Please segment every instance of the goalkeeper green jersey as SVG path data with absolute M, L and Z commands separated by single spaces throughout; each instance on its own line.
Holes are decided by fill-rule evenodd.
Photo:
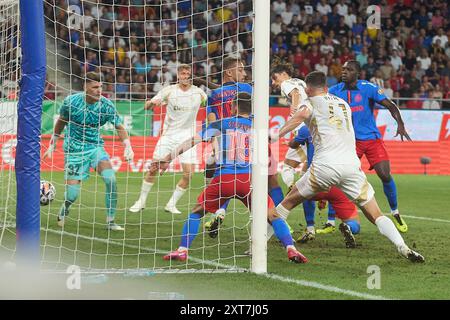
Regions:
M 100 134 L 100 129 L 105 123 L 109 122 L 116 127 L 122 123 L 122 120 L 118 114 L 114 105 L 109 99 L 103 97 L 97 102 L 92 104 L 88 104 L 85 99 L 85 92 L 68 95 L 64 100 L 59 112 L 61 117 L 68 121 L 66 128 L 66 132 L 64 142 L 64 152 L 81 152 L 91 150 L 95 148 L 103 146 L 104 142 Z

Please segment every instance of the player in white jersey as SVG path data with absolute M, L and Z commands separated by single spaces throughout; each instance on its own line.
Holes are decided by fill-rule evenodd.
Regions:
M 293 130 L 304 121 L 309 128 L 312 136 L 315 151 L 311 166 L 281 203 L 275 208 L 270 210 L 269 215 L 270 219 L 281 216 L 286 220 L 291 210 L 306 199 L 310 199 L 319 192 L 327 191 L 333 186 L 340 188 L 346 195 L 351 200 L 358 206 L 369 220 L 378 227 L 380 233 L 387 237 L 397 248 L 398 252 L 403 256 L 413 262 L 424 262 L 424 257 L 407 246 L 391 219 L 382 215 L 374 195 L 374 191 L 360 167 L 360 163 L 355 150 L 355 138 L 352 124 L 351 109 L 345 101 L 328 93 L 325 73 L 316 71 L 309 73 L 306 79 L 308 99 L 300 103 L 300 107 L 290 120 L 282 127 L 277 135 L 271 135 L 271 139 L 275 140 Z
M 306 87 L 306 83 L 302 80 L 296 78 L 292 78 L 291 75 L 293 72 L 291 64 L 285 64 L 279 61 L 275 61 L 274 65 L 271 70 L 272 86 L 281 90 L 281 95 L 286 98 L 290 106 L 290 112 L 289 119 L 296 112 L 301 101 L 305 100 L 307 96 L 305 91 Z M 290 188 L 292 187 L 294 180 L 295 168 L 306 160 L 306 155 L 304 151 L 301 147 L 297 148 L 292 148 L 290 146 L 286 154 L 281 174 L 283 182 Z M 299 128 L 295 128 L 296 132 Z
M 191 83 L 191 66 L 183 64 L 178 67 L 178 84 L 168 86 L 159 91 L 157 95 L 145 103 L 145 109 L 151 109 L 155 106 L 160 105 L 166 105 L 166 114 L 162 134 L 157 144 L 153 154 L 153 161 L 157 162 L 176 149 L 182 142 L 196 134 L 196 119 L 198 111 L 201 106 L 206 106 L 207 96 L 204 91 Z M 192 174 L 198 161 L 195 147 L 179 156 L 183 171 L 183 175 L 176 187 L 172 196 L 165 207 L 165 211 L 175 214 L 182 213 L 176 208 L 176 204 L 186 191 L 189 186 Z M 155 176 L 147 172 L 141 187 L 140 197 L 129 210 L 132 212 L 137 212 L 144 209 L 147 197 L 155 181 Z
M 306 83 L 302 79 L 292 78 L 293 70 L 293 66 L 289 63 L 285 63 L 280 60 L 276 60 L 273 64 L 271 71 L 272 86 L 281 90 L 282 96 L 286 98 L 290 106 L 290 112 L 289 119 L 293 116 L 298 109 L 301 101 L 308 99 L 305 91 L 306 87 Z M 306 162 L 307 154 L 306 145 L 302 145 L 292 148 L 290 144 L 282 167 L 281 176 L 283 181 L 287 186 L 289 191 L 293 187 L 295 180 L 295 169 L 301 165 L 306 166 Z M 305 217 L 307 224 L 306 233 L 302 236 L 300 241 L 304 243 L 315 238 L 316 231 L 314 224 L 315 205 L 314 201 L 308 201 L 303 204 Z M 316 233 L 329 233 L 335 231 L 335 213 L 333 208 L 329 207 L 328 218 L 327 222 L 322 229 L 318 229 Z M 294 137 L 296 136 L 302 125 L 295 129 Z M 305 172 L 300 169 L 300 176 Z

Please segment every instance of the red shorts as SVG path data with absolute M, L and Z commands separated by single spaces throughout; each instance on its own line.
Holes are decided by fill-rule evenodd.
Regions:
M 364 141 L 360 140 L 356 140 L 356 149 L 358 157 L 361 159 L 363 155 L 365 155 L 370 165 L 370 170 L 372 170 L 375 165 L 383 161 L 389 161 L 389 157 L 384 143 L 380 138 L 375 140 L 370 140 Z
M 327 200 L 333 207 L 335 211 L 338 218 L 342 220 L 348 220 L 357 217 L 358 213 L 355 204 L 351 202 L 341 190 L 334 186 L 332 186 L 329 192 L 323 192 L 319 193 L 312 198 L 314 200 Z
M 214 177 L 210 183 L 201 194 L 198 198 L 198 204 L 201 204 L 205 211 L 210 212 L 216 212 L 228 199 L 235 198 L 241 200 L 249 209 L 251 205 L 251 174 L 226 174 Z M 269 208 L 273 208 L 274 204 L 270 196 L 267 196 L 268 206 Z

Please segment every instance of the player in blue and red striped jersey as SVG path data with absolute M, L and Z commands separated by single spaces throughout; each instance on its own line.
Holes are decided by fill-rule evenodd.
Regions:
M 165 157 L 164 161 L 152 165 L 150 171 L 154 172 L 166 170 L 171 160 L 202 141 L 218 140 L 218 151 L 217 167 L 213 179 L 198 198 L 198 202 L 192 210 L 183 227 L 181 239 L 178 249 L 164 256 L 164 260 L 176 260 L 183 261 L 187 259 L 188 250 L 199 231 L 201 218 L 204 214 L 218 210 L 223 203 L 233 198 L 241 200 L 249 208 L 251 204 L 251 151 L 252 139 L 251 96 L 245 92 L 237 95 L 237 115 L 211 123 L 199 136 L 186 141 L 171 154 Z M 286 249 L 289 260 L 298 263 L 306 263 L 307 259 L 296 249 L 287 224 L 282 218 L 276 217 L 270 218 L 268 217 L 277 237 Z M 273 208 L 274 204 L 271 198 L 267 195 L 268 208 Z
M 401 139 L 411 140 L 407 132 L 398 107 L 383 93 L 383 89 L 374 84 L 364 80 L 358 80 L 359 74 L 361 70 L 359 62 L 352 60 L 345 63 L 343 67 L 342 82 L 330 88 L 329 92 L 344 100 L 350 105 L 352 112 L 352 120 L 355 133 L 357 154 L 360 159 L 364 154 L 368 160 L 370 165 L 370 169 L 374 169 L 383 183 L 384 192 L 388 200 L 395 225 L 400 232 L 407 232 L 407 225 L 399 213 L 398 207 L 396 186 L 390 171 L 390 163 L 388 155 L 380 133 L 377 127 L 373 112 L 374 105 L 377 103 L 388 109 L 398 124 L 396 136 L 400 135 Z
M 209 123 L 232 116 L 232 104 L 236 97 L 240 93 L 245 93 L 252 94 L 252 86 L 244 81 L 247 75 L 245 71 L 243 63 L 239 59 L 232 57 L 228 57 L 223 60 L 222 67 L 223 71 L 222 84 L 221 86 L 214 85 L 208 99 L 207 112 L 207 119 Z M 283 199 L 283 195 L 282 190 L 278 183 L 277 163 L 273 156 L 270 157 L 271 162 L 269 168 L 268 186 L 270 195 L 276 205 L 280 203 Z M 225 202 L 221 207 L 209 221 L 205 223 L 205 228 L 208 230 L 211 237 L 216 237 L 218 225 L 222 222 L 229 202 Z M 213 172 L 214 165 L 212 159 L 208 159 L 208 163 L 207 172 Z

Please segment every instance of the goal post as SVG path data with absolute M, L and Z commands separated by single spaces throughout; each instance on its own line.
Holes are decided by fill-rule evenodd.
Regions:
M 270 14 L 270 0 L 259 0 L 254 2 L 255 21 L 254 34 L 255 59 L 254 62 L 254 92 L 253 99 L 254 121 L 254 149 L 253 151 L 255 156 L 252 169 L 252 240 L 252 263 L 251 270 L 256 273 L 267 273 L 267 202 L 262 200 L 267 197 L 268 189 L 268 133 L 269 111 L 269 60 Z
M 267 202 L 260 199 L 267 199 L 268 139 L 270 0 L 149 1 L 98 1 L 40 0 L 20 2 L 22 66 L 13 66 L 13 71 L 21 75 L 18 114 L 11 114 L 8 121 L 18 121 L 17 130 L 0 131 L 0 154 L 1 174 L 0 189 L 0 251 L 6 250 L 10 254 L 40 261 L 43 269 L 60 270 L 74 264 L 94 272 L 139 269 L 149 269 L 155 272 L 267 272 Z M 177 83 L 177 68 L 181 63 L 191 66 L 193 79 L 205 84 L 198 85 L 209 95 L 216 86 L 225 86 L 229 81 L 223 69 L 224 62 L 237 57 L 236 74 L 242 61 L 247 76 L 245 87 L 253 91 L 253 139 L 251 184 L 253 193 L 251 213 L 239 200 L 230 201 L 224 221 L 215 235 L 207 230 L 208 214 L 201 219 L 198 234 L 189 250 L 189 258 L 185 261 L 167 261 L 162 257 L 180 246 L 184 228 L 201 193 L 208 184 L 204 174 L 206 162 L 212 152 L 210 144 L 202 143 L 195 152 L 197 161 L 189 188 L 181 193 L 178 183 L 183 176 L 180 160 L 175 160 L 163 176 L 158 177 L 147 193 L 147 201 L 143 210 L 130 210 L 141 197 L 145 174 L 149 167 L 165 120 L 166 106 L 158 106 L 151 110 L 144 110 L 145 102 L 166 86 Z M 103 141 L 99 144 L 109 156 L 117 188 L 108 189 L 108 177 L 102 176 L 90 162 L 77 188 L 66 187 L 66 173 L 81 169 L 68 161 L 62 145 L 70 140 L 67 128 L 58 140 L 52 158 L 43 156 L 48 149 L 53 127 L 65 97 L 84 91 L 85 74 L 91 71 L 100 73 L 104 96 L 111 101 L 129 135 L 135 158 L 129 164 L 124 158 L 124 147 L 111 123 L 107 122 L 99 128 Z M 46 180 L 56 188 L 56 198 L 47 205 L 39 205 L 39 180 Z M 203 128 L 207 111 L 200 109 L 196 122 L 195 134 Z M 7 30 L 0 35 L 1 53 L 8 50 L 9 35 Z M 115 210 L 114 223 L 125 228 L 121 231 L 111 230 L 109 222 L 111 210 Z M 177 196 L 179 214 L 165 209 Z M 2 71 L 0 86 L 7 80 L 13 83 L 16 78 Z M 15 98 L 8 96 L 0 107 L 0 115 Z M 112 208 L 112 198 L 117 199 L 117 206 Z M 81 126 L 77 121 L 69 119 L 76 126 Z M 176 110 L 186 111 L 183 105 Z M 17 152 L 13 157 L 17 139 Z M 61 211 L 65 218 L 61 224 Z M 19 4 L 18 0 L 9 2 Z
M 17 142 L 15 162 L 15 168 L 17 188 L 16 219 L 17 257 L 19 261 L 33 262 L 34 266 L 40 263 L 40 210 L 39 197 L 40 175 L 40 147 L 41 125 L 42 103 L 44 90 L 46 70 L 45 41 L 44 27 L 43 0 L 23 1 L 3 1 L 2 8 L 19 5 L 20 13 L 20 26 L 21 70 L 19 98 L 17 109 Z

